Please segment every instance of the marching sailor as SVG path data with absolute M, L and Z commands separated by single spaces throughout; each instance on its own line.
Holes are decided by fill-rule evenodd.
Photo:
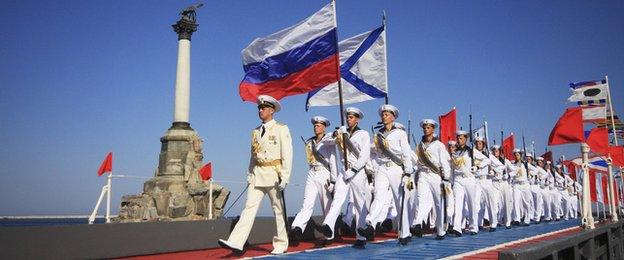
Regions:
M 552 207 L 552 198 L 551 194 L 547 188 L 547 183 L 550 169 L 547 166 L 549 161 L 545 161 L 543 157 L 540 156 L 536 158 L 537 162 L 537 168 L 539 172 L 537 178 L 537 182 L 539 186 L 539 190 L 541 194 L 543 202 L 542 207 L 542 215 L 546 221 L 551 221 L 551 216 L 550 218 Z
M 559 220 L 564 214 L 564 210 L 568 210 L 569 206 L 568 204 L 570 200 L 568 190 L 565 184 L 565 179 L 562 165 L 560 164 L 556 166 L 555 181 L 555 186 L 557 190 L 558 196 L 557 196 L 559 203 L 555 205 L 555 220 Z
M 362 111 L 354 107 L 350 107 L 345 109 L 348 127 L 340 127 L 336 132 L 337 162 L 340 162 L 337 168 L 338 174 L 336 181 L 333 201 L 322 226 L 322 231 L 325 237 L 331 240 L 335 233 L 334 229 L 336 221 L 341 211 L 346 200 L 351 196 L 355 207 L 354 217 L 356 222 L 356 228 L 364 227 L 365 222 L 364 220 L 368 214 L 368 209 L 366 201 L 369 190 L 367 178 L 365 171 L 365 166 L 370 157 L 370 138 L 368 132 L 359 128 L 358 123 L 363 117 Z M 366 237 L 359 232 L 356 232 L 356 241 L 353 246 L 356 248 L 364 248 L 366 241 Z M 347 152 L 347 166 L 348 170 L 345 171 L 343 152 L 346 146 Z
M 446 232 L 444 220 L 449 216 L 444 207 L 448 205 L 447 201 L 449 197 L 448 194 L 451 190 L 449 181 L 450 175 L 449 155 L 444 144 L 434 137 L 434 132 L 438 123 L 431 119 L 425 119 L 421 121 L 420 125 L 423 130 L 423 136 L 420 143 L 416 146 L 416 167 L 418 176 L 417 189 L 418 205 L 416 218 L 414 222 L 415 225 L 414 232 L 416 236 L 422 236 L 422 229 L 421 224 L 433 209 L 435 212 L 435 225 L 437 232 L 436 240 L 444 239 Z
M 313 126 L 314 136 L 305 141 L 306 156 L 309 165 L 309 169 L 304 190 L 304 197 L 301 209 L 295 218 L 292 224 L 291 234 L 290 238 L 297 241 L 302 239 L 303 233 L 312 214 L 315 202 L 315 198 L 318 197 L 321 205 L 321 209 L 324 215 L 328 213 L 331 202 L 331 196 L 337 175 L 336 152 L 336 147 L 331 134 L 326 134 L 326 127 L 329 127 L 330 122 L 327 118 L 320 116 L 315 116 L 310 120 Z
M 468 220 L 470 234 L 475 235 L 478 231 L 478 214 L 481 195 L 481 188 L 476 184 L 475 174 L 479 168 L 472 163 L 473 151 L 467 144 L 468 132 L 461 130 L 456 132 L 457 140 L 457 144 L 455 152 L 451 155 L 453 174 L 454 179 L 453 190 L 455 201 L 455 206 L 453 222 L 453 229 L 448 232 L 457 236 L 461 236 L 464 221 L 464 217 Z M 466 214 L 463 214 L 465 204 L 467 208 Z M 474 158 L 481 160 L 486 159 L 485 156 L 481 158 Z
M 575 217 L 573 214 L 573 204 L 575 204 L 575 202 L 573 198 L 575 197 L 574 193 L 575 183 L 572 179 L 567 171 L 566 171 L 564 175 L 564 178 L 565 196 L 563 196 L 565 203 L 564 201 L 563 216 L 564 220 L 568 220 L 571 217 Z
M 499 145 L 493 145 L 491 149 L 490 157 L 493 173 L 494 171 L 493 185 L 499 192 L 501 196 L 499 198 L 499 213 L 501 221 L 504 221 L 504 224 L 507 229 L 511 228 L 513 201 L 513 191 L 509 184 L 508 180 L 514 176 L 516 170 L 515 168 L 508 159 L 504 158 Z
M 513 163 L 516 170 L 513 181 L 513 202 L 514 206 L 513 209 L 514 223 L 518 223 L 522 226 L 528 226 L 530 222 L 531 217 L 530 212 L 532 201 L 532 194 L 528 182 L 527 171 L 522 158 L 520 149 L 513 149 L 514 161 Z M 520 219 L 524 218 L 524 222 L 520 223 Z
M 273 249 L 272 254 L 282 254 L 286 252 L 288 245 L 288 237 L 283 209 L 283 192 L 290 179 L 292 160 L 292 142 L 289 128 L 285 125 L 274 120 L 273 115 L 281 109 L 280 103 L 272 97 L 267 95 L 260 95 L 257 102 L 258 106 L 258 114 L 263 123 L 252 131 L 251 156 L 247 175 L 248 187 L 247 199 L 239 220 L 227 240 L 219 239 L 218 243 L 221 247 L 232 250 L 236 254 L 241 254 L 261 202 L 265 195 L 269 197 L 276 220 L 277 235 L 273 239 Z
M 374 227 L 377 225 L 378 221 L 387 215 L 387 209 L 384 197 L 393 196 L 394 202 L 398 209 L 399 244 L 405 245 L 410 241 L 411 237 L 409 226 L 408 211 L 406 202 L 409 201 L 410 191 L 413 186 L 411 175 L 413 172 L 412 160 L 410 154 L 411 150 L 407 138 L 407 133 L 403 130 L 395 126 L 394 121 L 399 115 L 399 111 L 395 106 L 386 104 L 381 106 L 378 111 L 384 126 L 376 134 L 374 138 L 374 143 L 377 149 L 379 166 L 378 171 L 375 177 L 375 200 L 372 202 L 370 214 L 366 217 L 366 227 L 358 228 L 358 232 L 368 238 L 374 236 Z
M 475 139 L 475 148 L 473 152 L 475 159 L 475 164 L 478 168 L 476 175 L 478 184 L 482 190 L 481 202 L 481 210 L 479 210 L 478 220 L 478 224 L 482 226 L 483 224 L 483 219 L 487 217 L 490 223 L 490 232 L 495 232 L 498 224 L 498 208 L 500 193 L 492 184 L 492 175 L 490 175 L 490 167 L 491 161 L 485 143 L 485 139 L 478 135 Z M 483 159 L 476 159 L 481 158 Z
M 532 193 L 532 203 L 529 212 L 531 218 L 535 220 L 539 224 L 541 216 L 543 207 L 543 200 L 541 191 L 539 187 L 538 180 L 538 175 L 540 175 L 539 169 L 534 164 L 533 157 L 533 153 L 527 153 L 526 157 L 528 169 L 528 173 L 531 195 Z

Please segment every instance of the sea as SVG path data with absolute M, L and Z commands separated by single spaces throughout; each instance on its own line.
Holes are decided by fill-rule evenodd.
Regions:
M 0 228 L 5 227 L 13 227 L 36 226 L 51 226 L 74 225 L 84 225 L 88 224 L 88 216 L 0 216 Z M 100 224 L 105 223 L 105 217 L 96 217 L 94 224 Z

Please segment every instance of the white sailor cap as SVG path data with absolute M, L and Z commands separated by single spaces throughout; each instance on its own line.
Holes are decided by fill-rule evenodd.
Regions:
M 533 158 L 533 154 L 532 153 L 528 153 L 524 156 Z
M 491 150 L 496 150 L 500 149 L 500 145 L 493 145 L 491 148 Z
M 477 136 L 477 138 L 476 136 L 474 140 L 476 141 L 480 141 L 483 142 L 484 140 L 484 138 L 480 136 Z
M 281 106 L 279 102 L 274 98 L 272 96 L 266 95 L 259 95 L 257 99 L 257 104 L 259 107 L 262 106 L 268 106 L 274 108 L 275 112 L 279 112 L 281 108 Z
M 452 146 L 457 144 L 457 142 L 453 140 L 449 140 L 448 143 L 449 146 Z
M 555 168 L 561 169 L 562 167 L 562 165 L 561 164 L 557 164 L 556 166 L 555 164 Z
M 537 161 L 541 161 L 539 160 L 544 161 L 544 158 L 540 156 L 539 155 L 536 159 Z
M 468 132 L 463 130 L 457 130 L 456 132 L 456 136 L 458 136 L 463 135 L 468 136 Z
M 378 111 L 379 115 L 381 116 L 384 111 L 391 112 L 394 116 L 396 118 L 400 117 L 399 116 L 399 109 L 394 106 L 389 104 L 385 104 L 381 106 Z
M 546 161 L 546 164 L 552 164 L 552 162 L 550 161 Z
M 400 123 L 396 122 L 394 122 L 394 126 L 399 129 L 406 131 L 406 129 L 404 125 Z
M 330 121 L 326 118 L 322 116 L 315 116 L 311 118 L 311 123 L 313 124 L 317 123 L 321 123 L 325 125 L 326 127 L 330 126 Z
M 431 119 L 423 119 L 420 123 L 421 128 L 425 126 L 424 125 L 428 124 L 433 125 L 434 128 L 436 128 L 438 124 L 437 123 L 435 120 Z
M 356 115 L 359 119 L 363 119 L 364 116 L 362 111 L 359 109 L 355 107 L 349 107 L 345 109 L 345 114 L 351 114 L 349 113 Z
M 517 148 L 515 148 L 514 150 L 513 148 L 513 153 L 521 153 L 521 150 Z

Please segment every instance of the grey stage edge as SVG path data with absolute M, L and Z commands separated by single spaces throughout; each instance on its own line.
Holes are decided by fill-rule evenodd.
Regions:
M 0 259 L 81 259 L 110 258 L 204 249 L 218 247 L 217 240 L 221 238 L 227 239 L 236 221 L 227 218 L 208 221 L 190 221 L 104 224 L 83 225 L 21 227 L 6 227 L 0 228 Z M 275 233 L 275 219 L 271 217 L 257 217 L 254 224 L 248 240 L 250 244 L 270 243 Z M 315 221 L 319 223 L 319 217 L 313 217 L 306 229 L 305 236 L 308 240 L 322 235 L 316 231 Z

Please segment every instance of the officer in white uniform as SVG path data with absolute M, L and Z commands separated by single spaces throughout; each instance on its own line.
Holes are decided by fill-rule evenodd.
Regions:
M 372 237 L 375 231 L 374 228 L 380 219 L 387 214 L 384 198 L 392 195 L 399 212 L 398 218 L 399 238 L 399 242 L 402 246 L 406 244 L 411 240 L 411 235 L 409 229 L 409 224 L 407 202 L 409 202 L 410 190 L 409 186 L 413 186 L 411 175 L 413 172 L 412 160 L 410 155 L 411 151 L 408 141 L 407 133 L 403 130 L 395 126 L 394 121 L 399 115 L 399 111 L 395 106 L 386 104 L 381 106 L 378 111 L 384 125 L 374 137 L 374 143 L 376 147 L 378 158 L 379 169 L 375 177 L 375 200 L 372 202 L 370 214 L 366 217 L 366 227 L 357 229 L 359 233 L 367 237 Z
M 505 228 L 510 229 L 511 227 L 513 204 L 513 192 L 511 187 L 509 184 L 509 179 L 515 176 L 516 169 L 509 160 L 503 157 L 501 151 L 500 146 L 494 144 L 491 149 L 490 157 L 491 165 L 491 169 L 494 175 L 492 179 L 493 185 L 499 192 L 501 196 L 499 198 L 499 220 L 504 222 Z
M 457 146 L 455 151 L 451 156 L 452 163 L 451 167 L 454 179 L 453 189 L 453 193 L 455 197 L 455 206 L 453 222 L 453 229 L 448 232 L 458 236 L 462 235 L 463 221 L 465 217 L 469 225 L 470 235 L 476 235 L 478 231 L 478 214 L 480 203 L 481 193 L 481 189 L 477 183 L 475 178 L 475 174 L 478 169 L 478 165 L 473 165 L 472 161 L 473 149 L 466 145 L 468 136 L 468 132 L 461 130 L 456 132 L 457 140 Z M 463 214 L 465 205 L 467 209 L 465 214 Z M 488 158 L 474 158 L 481 160 Z
M 277 235 L 273 239 L 273 249 L 272 254 L 282 254 L 286 252 L 288 245 L 288 236 L 283 211 L 283 192 L 290 179 L 293 149 L 289 128 L 284 124 L 276 122 L 272 115 L 280 110 L 280 103 L 272 97 L 267 95 L 260 95 L 257 100 L 259 117 L 263 123 L 252 131 L 251 150 L 251 156 L 247 175 L 248 187 L 247 199 L 239 220 L 227 240 L 219 239 L 218 243 L 221 247 L 229 249 L 238 254 L 243 253 L 243 247 L 249 235 L 259 206 L 265 195 L 269 197 L 276 220 Z
M 305 147 L 307 160 L 309 168 L 304 191 L 304 197 L 302 207 L 292 223 L 291 235 L 290 238 L 297 241 L 302 239 L 304 231 L 313 212 L 315 202 L 318 197 L 323 215 L 328 213 L 331 202 L 331 196 L 337 175 L 336 152 L 336 147 L 333 138 L 330 134 L 326 134 L 326 127 L 330 127 L 330 122 L 327 118 L 320 116 L 315 116 L 310 120 L 313 126 L 314 136 L 306 140 Z
M 350 107 L 345 110 L 348 127 L 341 127 L 336 133 L 336 140 L 338 169 L 338 176 L 336 180 L 334 196 L 330 209 L 323 223 L 322 230 L 325 237 L 329 239 L 333 238 L 335 224 L 337 219 L 348 196 L 352 196 L 355 209 L 354 215 L 356 222 L 356 229 L 365 226 L 365 219 L 369 211 L 366 201 L 367 195 L 370 191 L 368 187 L 368 183 L 365 171 L 365 166 L 370 157 L 370 138 L 368 132 L 359 128 L 358 123 L 363 117 L 362 111 L 354 107 Z M 356 232 L 356 241 L 353 246 L 356 248 L 364 248 L 367 239 L 361 233 Z M 345 146 L 347 150 L 347 170 L 345 170 L 343 155 Z
M 532 194 L 529 186 L 527 172 L 526 168 L 522 159 L 521 153 L 519 149 L 514 149 L 513 152 L 515 158 L 513 163 L 516 170 L 513 180 L 513 200 L 514 208 L 513 212 L 514 218 L 514 223 L 518 223 L 522 226 L 528 226 L 531 219 L 530 210 L 532 206 Z M 520 224 L 521 218 L 524 218 L 524 222 Z
M 434 137 L 434 133 L 438 123 L 431 119 L 425 119 L 421 121 L 420 125 L 423 130 L 423 135 L 421 141 L 416 148 L 416 166 L 418 178 L 417 187 L 418 204 L 417 215 L 414 222 L 415 226 L 415 236 L 422 236 L 422 229 L 421 224 L 426 218 L 432 210 L 435 211 L 435 225 L 437 232 L 436 240 L 444 239 L 447 230 L 444 228 L 445 198 L 447 206 L 450 195 L 451 186 L 449 182 L 450 174 L 449 155 L 444 144 Z

